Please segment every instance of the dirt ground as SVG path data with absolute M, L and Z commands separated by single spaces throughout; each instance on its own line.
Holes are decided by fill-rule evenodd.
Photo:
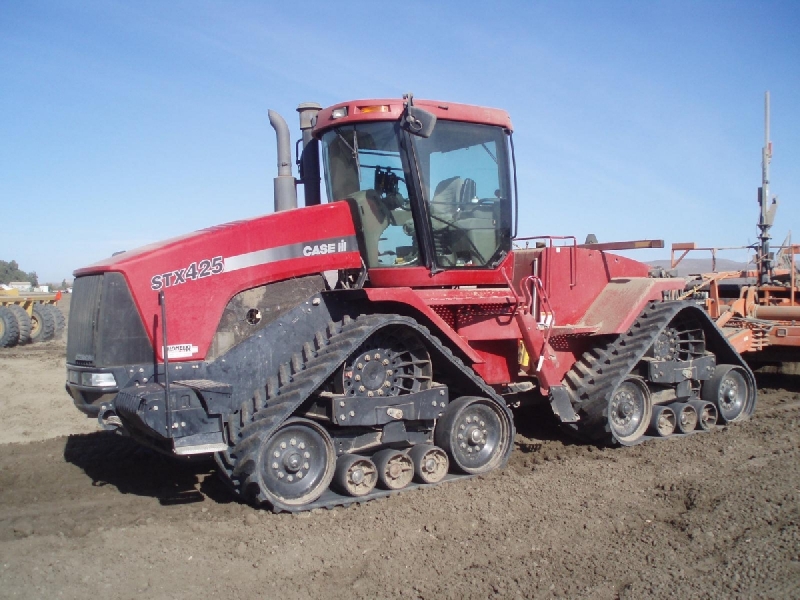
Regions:
M 362 598 L 772 598 L 800 598 L 800 376 L 761 375 L 759 406 L 753 420 L 706 434 L 613 450 L 573 444 L 552 427 L 545 410 L 517 414 L 520 433 L 508 468 L 492 474 L 344 509 L 281 516 L 235 503 L 218 482 L 209 462 L 179 463 L 137 448 L 119 436 L 99 431 L 73 407 L 64 390 L 64 340 L 0 352 L 0 598 Z

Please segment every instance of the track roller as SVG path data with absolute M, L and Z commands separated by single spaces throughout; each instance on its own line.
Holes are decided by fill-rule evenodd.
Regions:
M 350 496 L 358 497 L 366 495 L 373 490 L 378 480 L 378 470 L 374 462 L 368 458 L 353 454 L 345 454 L 338 459 L 332 485 Z
M 403 488 L 410 483 L 414 475 L 414 466 L 412 460 L 407 454 L 402 451 L 391 449 L 387 449 L 379 452 L 372 457 L 377 470 L 379 484 L 384 488 L 390 490 L 398 490 Z
M 755 395 L 742 368 L 731 365 L 718 365 L 710 379 L 704 383 L 701 393 L 702 399 L 715 404 L 719 412 L 719 418 L 725 423 L 746 419 L 752 412 L 755 405 Z
M 695 430 L 698 424 L 698 415 L 695 409 L 690 403 L 675 402 L 669 405 L 676 415 L 676 428 L 679 433 L 689 433 Z
M 716 425 L 718 418 L 718 411 L 715 405 L 711 402 L 699 400 L 695 400 L 688 403 L 696 410 L 698 421 L 698 427 L 706 432 L 711 429 Z
M 422 444 L 412 447 L 408 454 L 413 462 L 414 468 L 414 478 L 417 482 L 429 484 L 436 483 L 442 480 L 447 473 L 449 468 L 449 460 L 445 451 L 435 446 Z
M 675 413 L 669 406 L 657 405 L 653 407 L 650 428 L 653 433 L 661 437 L 666 437 L 674 433 L 676 426 L 676 418 Z

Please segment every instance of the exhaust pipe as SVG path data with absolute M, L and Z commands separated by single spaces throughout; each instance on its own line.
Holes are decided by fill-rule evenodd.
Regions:
M 296 108 L 299 114 L 303 148 L 299 163 L 300 167 L 300 178 L 304 186 L 305 206 L 311 206 L 321 204 L 321 185 L 318 142 L 312 135 L 312 129 L 317 115 L 321 109 L 321 105 L 311 102 L 301 104 Z
M 282 116 L 273 110 L 268 110 L 269 122 L 275 130 L 277 138 L 278 162 L 278 177 L 274 178 L 274 211 L 278 212 L 297 208 L 297 202 L 296 181 L 291 172 L 291 144 L 288 126 Z

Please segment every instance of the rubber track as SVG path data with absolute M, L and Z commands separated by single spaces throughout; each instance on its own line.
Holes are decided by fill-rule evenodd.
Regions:
M 403 326 L 415 330 L 431 348 L 448 360 L 487 397 L 495 401 L 506 412 L 511 426 L 510 439 L 514 437 L 513 418 L 503 399 L 422 325 L 410 318 L 394 315 L 362 315 L 355 319 L 346 317 L 340 322 L 331 322 L 325 330 L 316 333 L 313 341 L 304 344 L 301 352 L 294 354 L 290 361 L 280 366 L 279 374 L 270 378 L 264 391 L 260 391 L 242 405 L 237 423 L 230 423 L 230 437 L 235 443 L 229 450 L 215 454 L 215 459 L 230 488 L 244 500 L 259 505 L 269 504 L 275 512 L 297 512 L 319 507 L 342 506 L 386 496 L 391 492 L 377 489 L 367 495 L 356 498 L 343 496 L 327 491 L 317 501 L 301 506 L 290 506 L 268 499 L 257 483 L 256 465 L 260 446 L 315 392 L 333 375 L 337 368 L 371 336 L 380 329 L 391 326 Z M 514 444 L 510 443 L 502 467 Z M 445 480 L 451 480 L 457 477 L 448 476 Z
M 614 391 L 631 372 L 654 342 L 661 331 L 683 310 L 690 310 L 696 318 L 706 320 L 719 334 L 714 343 L 725 343 L 734 354 L 738 355 L 706 313 L 690 302 L 653 302 L 647 306 L 628 331 L 602 347 L 593 348 L 584 353 L 565 377 L 564 382 L 571 396 L 573 407 L 580 417 L 578 423 L 563 423 L 567 430 L 590 442 L 608 444 L 622 443 L 613 437 L 607 419 L 608 404 Z M 747 372 L 751 385 L 751 389 L 755 389 L 755 380 L 744 360 L 739 357 L 739 365 Z M 652 437 L 645 435 L 627 445 L 635 445 Z

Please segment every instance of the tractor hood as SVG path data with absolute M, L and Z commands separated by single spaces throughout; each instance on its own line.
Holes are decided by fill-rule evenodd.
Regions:
M 200 359 L 206 355 L 218 322 L 228 301 L 239 292 L 269 283 L 329 270 L 359 268 L 362 263 L 348 203 L 333 203 L 291 210 L 217 226 L 122 253 L 74 272 L 77 286 L 82 277 L 114 272 L 122 274 L 151 343 L 161 358 L 160 327 L 155 326 L 160 320 L 159 292 L 164 292 L 167 309 L 168 344 L 193 348 L 186 359 Z

